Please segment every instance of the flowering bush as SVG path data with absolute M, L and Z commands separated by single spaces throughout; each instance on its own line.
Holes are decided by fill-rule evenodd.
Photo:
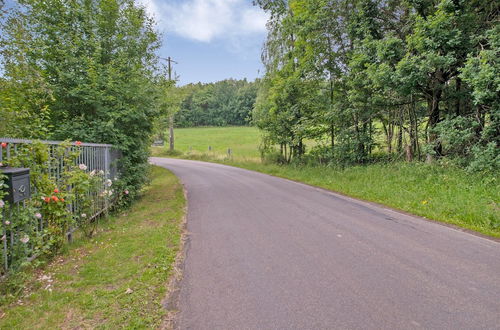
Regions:
M 77 142 L 74 148 L 67 142 L 55 147 L 49 152 L 49 147 L 41 142 L 35 142 L 31 144 L 18 145 L 16 156 L 3 163 L 15 167 L 29 167 L 32 190 L 31 199 L 25 202 L 21 208 L 9 208 L 12 214 L 4 224 L 7 234 L 3 239 L 7 239 L 12 236 L 16 238 L 9 241 L 14 243 L 9 249 L 8 258 L 12 268 L 22 265 L 30 255 L 51 255 L 58 251 L 65 242 L 67 234 L 76 226 L 81 227 L 85 235 L 91 237 L 95 230 L 96 223 L 94 215 L 100 210 L 111 204 L 112 193 L 110 189 L 113 183 L 110 179 L 106 179 L 104 171 L 96 171 L 88 172 L 88 165 L 81 163 L 77 163 L 81 148 Z M 3 202 L 4 193 L 0 190 L 0 205 L 4 208 L 9 207 Z M 4 185 L 0 177 L 0 188 Z M 56 170 L 58 175 L 53 175 Z

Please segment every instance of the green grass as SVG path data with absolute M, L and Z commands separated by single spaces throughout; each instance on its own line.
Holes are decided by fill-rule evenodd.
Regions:
M 16 303 L 6 306 L 0 306 L 0 329 L 98 328 L 106 329 L 129 328 L 153 328 L 162 324 L 166 312 L 161 303 L 167 293 L 167 285 L 173 269 L 173 264 L 179 250 L 185 206 L 185 200 L 182 187 L 177 178 L 167 170 L 154 166 L 152 181 L 141 200 L 124 213 L 108 220 L 100 226 L 100 232 L 91 241 L 82 239 L 71 245 L 68 251 L 42 270 L 34 273 L 23 297 Z
M 258 133 L 252 133 L 245 141 L 245 146 L 240 157 L 236 155 L 232 158 L 214 153 L 184 153 L 176 157 L 217 162 L 249 169 L 302 182 L 335 191 L 357 198 L 382 204 L 434 220 L 451 224 L 495 237 L 500 237 L 500 187 L 497 176 L 492 175 L 486 176 L 471 174 L 459 168 L 419 163 L 404 163 L 404 162 L 351 167 L 343 169 L 320 166 L 284 166 L 262 163 L 258 157 L 250 157 L 251 153 L 247 150 L 253 145 L 255 149 L 253 155 L 257 155 Z M 231 128 L 214 128 L 217 136 L 224 136 L 223 141 L 231 141 L 237 143 L 249 128 Z M 193 138 L 203 136 L 212 139 L 210 128 L 193 128 L 178 134 L 193 134 Z M 166 156 L 162 149 L 157 149 L 153 152 L 158 156 Z M 255 139 L 252 144 L 250 140 L 251 135 Z M 189 140 L 189 136 L 183 138 Z
M 409 164 L 405 163 L 379 164 L 364 166 L 357 166 L 344 169 L 336 169 L 324 167 L 298 166 L 282 166 L 266 164 L 251 163 L 225 162 L 233 165 L 269 174 L 302 182 L 342 193 L 357 198 L 378 203 L 431 219 L 451 224 L 495 237 L 500 237 L 500 191 L 497 177 L 492 176 L 486 177 L 467 173 L 463 170 L 455 168 L 445 168 L 440 166 L 417 163 Z
M 226 157 L 228 148 L 232 149 L 233 157 L 240 158 L 259 158 L 260 154 L 258 150 L 261 135 L 259 130 L 254 127 L 205 127 L 201 128 L 181 128 L 175 129 L 175 149 L 184 153 L 198 154 L 207 153 L 210 145 L 211 149 L 210 155 L 215 158 Z M 153 148 L 153 153 L 158 156 L 165 155 L 168 145 L 165 147 L 159 147 Z

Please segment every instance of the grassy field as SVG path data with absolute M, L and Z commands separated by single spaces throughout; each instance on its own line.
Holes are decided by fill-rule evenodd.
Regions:
M 68 251 L 42 270 L 36 272 L 28 283 L 24 295 L 12 305 L 0 306 L 0 329 L 72 329 L 103 328 L 107 329 L 130 328 L 152 328 L 160 326 L 165 320 L 166 309 L 161 304 L 167 293 L 167 285 L 173 269 L 173 264 L 179 250 L 185 206 L 185 200 L 182 187 L 175 176 L 165 169 L 154 167 L 152 183 L 147 190 L 141 200 L 126 212 L 107 221 L 100 227 L 100 231 L 91 241 L 83 239 L 72 244 Z
M 468 173 L 461 169 L 452 167 L 432 166 L 420 163 L 394 163 L 352 167 L 343 169 L 320 166 L 282 166 L 271 164 L 263 164 L 259 159 L 257 150 L 259 134 L 254 128 L 200 128 L 177 130 L 181 140 L 218 141 L 214 146 L 221 146 L 225 143 L 231 143 L 234 150 L 239 150 L 231 159 L 224 153 L 193 152 L 180 155 L 178 157 L 224 163 L 306 183 L 342 193 L 358 198 L 379 203 L 411 213 L 472 230 L 491 236 L 500 237 L 500 187 L 497 176 L 485 176 Z M 157 156 L 166 156 L 165 148 L 157 148 L 152 151 Z M 236 147 L 243 140 L 241 148 Z
M 204 128 L 180 128 L 175 130 L 175 149 L 184 153 L 200 154 L 207 153 L 214 157 L 225 157 L 229 148 L 231 149 L 234 157 L 241 158 L 260 158 L 258 147 L 261 135 L 258 129 L 253 127 L 208 127 Z M 209 153 L 209 146 L 212 148 Z

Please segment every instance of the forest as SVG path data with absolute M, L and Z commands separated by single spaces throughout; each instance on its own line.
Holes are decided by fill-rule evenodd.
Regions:
M 279 161 L 284 162 L 311 159 L 339 164 L 362 164 L 382 158 L 408 160 L 445 161 L 478 171 L 495 171 L 500 169 L 499 139 L 500 135 L 500 88 L 499 55 L 500 47 L 499 2 L 476 0 L 289 0 L 258 0 L 254 1 L 269 14 L 268 35 L 261 55 L 267 71 L 261 82 L 253 115 L 253 123 L 265 132 L 264 151 L 274 153 L 274 144 L 279 146 Z M 310 150 L 306 150 L 304 140 L 315 140 L 319 143 Z
M 248 125 L 250 120 L 257 93 L 258 81 L 252 82 L 248 82 L 246 79 L 240 80 L 229 79 L 213 83 L 205 83 L 189 84 L 181 87 L 179 93 L 183 94 L 183 99 L 175 116 L 175 123 L 176 127 L 217 126 L 239 126 Z

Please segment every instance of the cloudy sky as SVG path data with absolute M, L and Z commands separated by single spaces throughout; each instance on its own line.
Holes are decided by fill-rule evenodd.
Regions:
M 252 80 L 262 75 L 262 66 L 260 60 L 260 51 L 266 35 L 265 25 L 267 18 L 264 12 L 259 8 L 252 5 L 251 0 L 136 0 L 146 7 L 148 11 L 157 21 L 159 30 L 163 33 L 163 46 L 160 52 L 161 57 L 171 56 L 179 64 L 175 64 L 174 69 L 181 85 L 193 82 L 209 82 L 221 80 L 227 78 L 246 78 Z

